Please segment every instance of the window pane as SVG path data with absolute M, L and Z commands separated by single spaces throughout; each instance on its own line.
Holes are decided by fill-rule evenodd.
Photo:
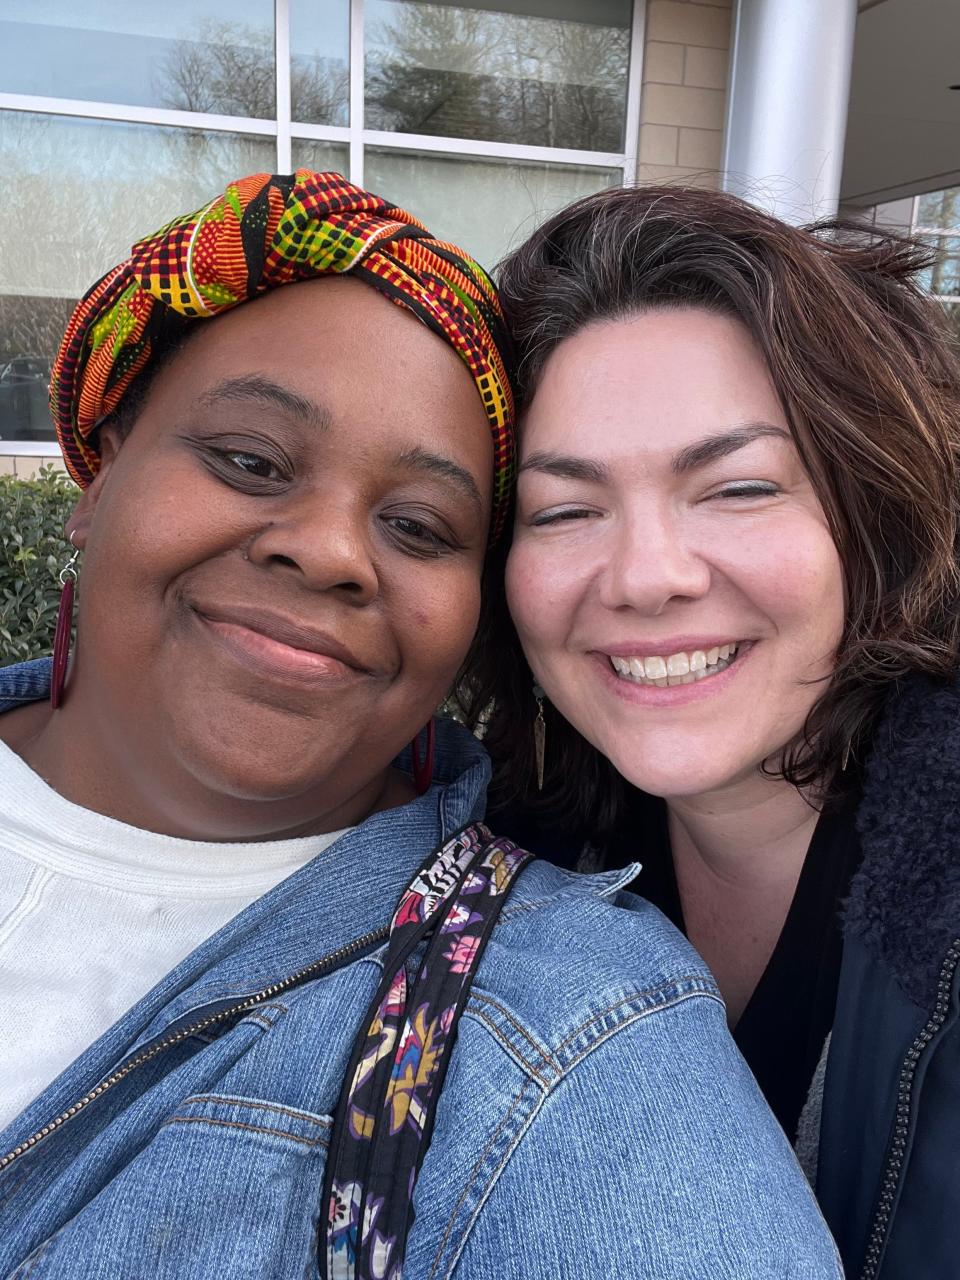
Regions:
M 960 229 L 960 187 L 952 187 L 945 191 L 932 191 L 917 200 L 917 227 L 942 227 L 946 230 L 956 227 Z
M 947 317 L 948 325 L 952 332 L 957 345 L 960 346 L 960 303 L 952 302 L 946 302 L 942 304 Z
M 922 236 L 921 239 L 932 246 L 937 252 L 937 259 L 933 266 L 920 273 L 918 279 L 922 286 L 934 294 L 956 295 L 960 294 L 960 236 Z
M 164 0 L 164 4 L 118 4 L 113 0 L 85 0 L 79 7 L 74 0 L 4 0 L 0 25 L 0 87 L 3 91 L 265 118 L 276 115 L 273 0 Z
M 333 125 L 347 125 L 349 116 L 349 0 L 290 0 L 291 96 L 292 119 L 303 122 Z
M 317 172 L 334 171 L 348 177 L 349 159 L 349 148 L 345 145 L 309 139 L 292 139 L 292 157 L 294 169 L 304 167 Z
M 275 140 L 268 138 L 103 122 L 0 111 L 0 166 L 9 198 L 0 201 L 0 439 L 51 438 L 53 433 L 46 405 L 46 380 L 68 316 L 76 299 L 102 274 L 128 253 L 131 245 L 178 214 L 200 207 L 235 177 L 275 169 Z
M 603 188 L 619 185 L 622 177 L 620 170 L 533 163 L 501 162 L 370 149 L 365 154 L 365 186 L 407 209 L 424 222 L 435 235 L 460 245 L 489 270 L 511 248 L 517 246 L 543 218 L 577 198 Z
M 557 147 L 619 152 L 623 150 L 631 15 L 631 0 L 596 0 L 577 6 L 558 0 L 471 0 L 465 3 L 426 3 L 419 0 L 366 0 L 365 126 L 374 129 Z

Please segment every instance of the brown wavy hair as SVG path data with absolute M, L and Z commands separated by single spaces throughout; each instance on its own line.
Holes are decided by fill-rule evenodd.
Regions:
M 609 190 L 578 201 L 551 218 L 500 266 L 498 287 L 517 348 L 520 409 L 530 403 L 545 363 L 563 340 L 592 322 L 665 308 L 701 307 L 735 317 L 745 325 L 765 358 L 799 452 L 826 514 L 843 566 L 848 611 L 834 673 L 810 712 L 800 739 L 770 771 L 798 786 L 842 790 L 841 765 L 849 756 L 862 763 L 884 702 L 897 683 L 914 671 L 946 679 L 955 675 L 960 647 L 960 571 L 958 567 L 958 457 L 960 442 L 960 368 L 957 349 L 939 305 L 923 293 L 913 277 L 932 260 L 927 245 L 841 220 L 796 229 L 728 194 L 685 188 L 640 187 Z M 488 565 L 484 617 L 457 695 L 468 723 L 481 729 L 495 762 L 494 799 L 502 805 L 518 798 L 543 814 L 548 823 L 591 838 L 614 829 L 629 789 L 606 759 L 547 705 L 547 767 L 543 792 L 534 783 L 532 678 L 507 613 L 503 589 L 504 547 Z

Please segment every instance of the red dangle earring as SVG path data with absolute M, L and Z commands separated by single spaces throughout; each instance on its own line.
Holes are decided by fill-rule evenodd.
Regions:
M 417 795 L 423 795 L 430 787 L 432 780 L 434 764 L 435 742 L 435 723 L 432 716 L 425 727 L 426 737 L 425 754 L 423 759 L 420 758 L 419 751 L 418 735 L 411 741 L 411 751 L 413 778 Z
M 70 542 L 74 550 L 70 559 L 60 572 L 59 578 L 62 588 L 56 623 L 53 652 L 53 660 L 50 690 L 50 700 L 53 708 L 58 709 L 62 704 L 72 636 L 75 585 L 78 579 L 77 563 L 80 553 L 74 542 L 74 534 L 70 533 Z

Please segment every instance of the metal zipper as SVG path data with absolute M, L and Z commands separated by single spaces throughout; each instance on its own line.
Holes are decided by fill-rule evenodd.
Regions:
M 859 1280 L 876 1280 L 888 1233 L 893 1205 L 899 1185 L 910 1122 L 913 1086 L 918 1063 L 946 1020 L 954 977 L 960 961 L 960 937 L 947 952 L 940 972 L 935 1007 L 931 1016 L 910 1047 L 900 1072 L 895 1127 L 889 1148 L 879 1197 Z
M 321 976 L 323 972 L 333 968 L 356 953 L 386 939 L 389 934 L 389 926 L 384 926 L 340 948 L 287 978 L 266 988 L 228 1008 L 204 1018 L 157 1042 L 127 1062 L 111 1075 L 100 1082 L 95 1088 L 0 1159 L 0 1171 L 9 1168 L 13 1162 L 138 1068 L 157 1057 L 161 1053 L 200 1032 L 243 1013 L 309 979 Z

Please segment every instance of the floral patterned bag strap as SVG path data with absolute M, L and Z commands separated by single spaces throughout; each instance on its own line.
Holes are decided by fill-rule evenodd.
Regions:
M 464 829 L 425 862 L 402 896 L 392 922 L 383 978 L 366 1016 L 348 1066 L 328 1151 L 319 1246 L 321 1273 L 328 1280 L 399 1280 L 413 1217 L 413 1191 L 431 1135 L 434 1115 L 455 1039 L 456 1027 L 487 941 L 517 875 L 532 856 L 508 840 L 495 840 L 484 826 L 476 824 Z M 412 985 L 408 983 L 407 964 L 419 945 L 429 937 L 429 944 Z

